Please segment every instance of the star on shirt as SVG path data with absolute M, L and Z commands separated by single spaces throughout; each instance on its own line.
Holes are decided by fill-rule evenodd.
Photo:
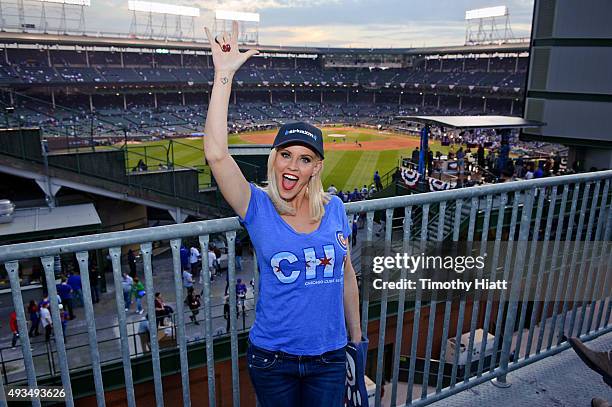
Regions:
M 318 265 L 322 265 L 327 266 L 331 264 L 331 258 L 327 258 L 325 255 L 323 258 L 318 259 L 320 262 L 321 263 Z

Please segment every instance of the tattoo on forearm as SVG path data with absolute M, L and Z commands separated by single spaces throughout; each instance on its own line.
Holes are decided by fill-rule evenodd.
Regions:
M 221 79 L 221 83 L 223 84 L 227 84 L 228 82 L 228 78 L 226 77 L 222 77 Z

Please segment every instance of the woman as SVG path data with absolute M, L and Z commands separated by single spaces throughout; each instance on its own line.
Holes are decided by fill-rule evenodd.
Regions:
M 261 406 L 342 406 L 345 386 L 347 330 L 353 343 L 361 341 L 357 282 L 348 251 L 347 243 L 351 230 L 341 201 L 323 192 L 321 177 L 324 156 L 322 134 L 320 130 L 306 123 L 285 124 L 280 128 L 268 160 L 268 187 L 264 190 L 248 183 L 228 151 L 227 142 L 227 113 L 233 75 L 247 59 L 258 53 L 255 49 L 240 54 L 237 43 L 238 27 L 234 21 L 231 35 L 223 34 L 213 40 L 207 28 L 206 32 L 211 45 L 215 72 L 215 77 L 206 121 L 204 142 L 206 159 L 225 199 L 238 215 L 248 231 L 256 252 L 260 275 L 259 297 L 254 324 L 250 331 L 247 355 L 250 376 Z
M 155 312 L 158 323 L 161 327 L 164 323 L 165 317 L 172 315 L 174 311 L 171 306 L 166 305 L 164 301 L 160 292 L 156 292 L 154 302 L 155 308 Z

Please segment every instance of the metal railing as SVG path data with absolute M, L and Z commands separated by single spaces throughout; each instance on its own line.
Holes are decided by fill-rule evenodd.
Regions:
M 59 373 L 57 367 L 58 353 L 52 336 L 49 342 L 45 341 L 43 332 L 38 340 L 30 339 L 30 345 L 34 347 L 32 358 L 36 361 L 35 365 L 43 368 L 37 369 L 37 379 L 40 380 L 55 376 Z M 8 345 L 0 348 L 0 372 L 4 384 L 18 384 L 24 380 L 23 363 L 23 357 L 20 349 Z M 119 325 L 110 325 L 96 328 L 97 343 L 99 348 L 105 348 L 100 363 L 104 365 L 122 360 L 118 344 L 119 338 L 114 334 L 118 331 Z M 151 352 L 143 348 L 139 326 L 143 320 L 127 322 L 128 342 L 130 346 L 130 357 L 135 359 Z M 64 337 L 66 352 L 68 356 L 86 352 L 89 347 L 88 338 L 88 332 L 67 333 Z M 226 317 L 223 310 L 224 304 L 211 305 L 211 312 L 217 316 L 211 317 L 217 328 L 213 330 L 213 338 L 225 337 L 230 334 L 221 325 L 226 326 Z M 175 347 L 177 323 L 177 314 L 173 313 L 166 317 L 166 325 L 157 326 L 157 333 L 170 329 L 171 334 L 168 338 L 173 342 L 169 347 Z M 238 327 L 238 332 L 246 332 L 252 327 L 252 320 L 246 318 L 246 313 L 240 308 L 234 312 L 239 316 Z M 91 360 L 82 357 L 70 358 L 70 370 L 91 368 Z M 204 342 L 204 338 L 196 333 L 187 341 L 190 345 Z M 192 334 L 197 326 L 194 322 L 205 322 L 198 314 L 194 320 L 186 324 L 191 327 Z M 250 304 L 255 299 L 251 296 L 247 296 L 244 300 Z M 146 337 L 150 344 L 150 330 L 147 325 Z M 191 317 L 192 309 L 185 309 L 185 315 Z M 204 306 L 195 310 L 199 313 L 204 311 Z M 245 309 L 251 311 L 250 307 Z
M 465 241 L 482 249 L 494 232 L 493 265 L 510 281 L 534 281 L 543 297 L 541 318 L 536 311 L 528 315 L 526 295 L 517 284 L 494 300 L 490 291 L 486 298 L 471 296 L 425 299 L 420 288 L 414 292 L 414 299 L 409 301 L 405 290 L 400 290 L 396 297 L 387 290 L 380 291 L 380 299 L 369 301 L 371 288 L 365 279 L 361 279 L 361 326 L 365 334 L 370 326 L 378 329 L 378 338 L 370 338 L 371 349 L 376 347 L 375 406 L 381 406 L 384 369 L 385 343 L 393 344 L 390 405 L 426 405 L 492 379 L 504 386 L 508 372 L 568 348 L 565 336 L 579 336 L 586 340 L 611 330 L 610 317 L 612 306 L 610 291 L 604 289 L 611 283 L 609 242 L 612 230 L 611 191 L 612 170 L 522 181 L 350 203 L 345 206 L 347 214 L 366 213 L 366 241 L 373 242 L 375 211 L 385 211 L 384 247 L 386 252 L 391 250 L 393 211 L 403 207 L 405 215 L 402 230 L 403 252 L 413 253 L 413 212 L 422 211 L 419 243 L 423 248 L 429 242 L 441 239 L 448 207 L 455 210 L 452 241 L 459 242 L 462 206 L 469 201 L 470 214 Z M 205 275 L 208 262 L 207 248 L 211 234 L 224 232 L 227 240 L 229 281 L 235 281 L 235 237 L 240 227 L 237 217 L 5 246 L 0 246 L 0 262 L 4 263 L 10 279 L 28 385 L 36 388 L 37 373 L 33 362 L 19 282 L 19 259 L 41 257 L 48 284 L 60 377 L 67 394 L 66 405 L 74 405 L 68 365 L 59 316 L 53 268 L 53 254 L 75 253 L 81 271 L 89 347 L 98 405 L 105 406 L 104 390 L 87 267 L 89 250 L 108 248 L 111 257 L 127 405 L 136 406 L 128 332 L 121 286 L 121 246 L 141 244 L 146 292 L 153 292 L 151 241 L 171 240 L 175 297 L 182 298 L 180 251 L 181 239 L 197 236 L 201 247 Z M 203 298 L 207 377 L 209 405 L 216 405 L 216 394 L 210 282 L 204 278 Z M 185 306 L 179 301 L 176 305 L 176 326 L 183 404 L 190 405 L 189 368 L 185 327 Z M 230 312 L 230 338 L 233 405 L 240 405 L 238 323 L 235 312 Z M 156 405 L 164 406 L 159 343 L 152 337 L 151 354 Z M 467 360 L 460 364 L 458 351 L 450 361 L 445 356 L 447 340 L 454 338 L 457 343 L 468 332 Z M 400 358 L 402 354 L 409 356 L 406 399 L 398 400 Z M 484 356 L 489 332 L 496 350 L 490 359 L 471 357 L 477 346 L 476 329 L 484 331 L 479 353 Z M 413 313 L 412 326 L 404 326 L 404 318 L 396 318 L 395 339 L 387 338 L 386 326 L 389 316 Z M 584 300 L 563 301 L 558 294 L 578 281 L 577 291 L 584 292 Z M 533 255 L 535 244 L 542 244 L 547 254 L 552 249 L 553 267 Z M 153 297 L 147 295 L 145 308 L 151 327 L 156 325 Z M 438 210 L 438 232 L 434 235 L 428 228 L 430 211 Z M 581 252 L 574 250 L 573 240 L 595 243 L 593 249 Z M 230 310 L 236 309 L 236 287 L 229 284 Z M 510 250 L 506 256 L 500 256 L 499 246 L 503 240 L 508 242 Z M 548 278 L 549 269 L 556 270 L 559 264 L 567 266 L 554 278 Z M 529 319 L 525 350 L 519 341 Z M 403 339 L 411 331 L 410 349 L 402 349 Z M 508 202 L 512 208 L 509 225 L 505 217 Z M 475 236 L 477 221 L 482 223 L 482 236 Z M 432 359 L 439 351 L 433 341 L 440 339 L 439 360 Z M 417 371 L 417 358 L 423 359 L 422 372 Z M 370 321 L 369 312 L 375 310 L 379 318 Z M 434 334 L 435 326 L 442 326 L 441 336 Z M 255 294 L 260 283 L 255 269 Z M 420 396 L 413 397 L 416 386 L 421 386 Z M 436 306 L 444 309 L 443 317 L 437 315 Z M 425 353 L 416 350 L 425 341 Z M 492 214 L 497 216 L 497 228 L 492 223 Z M 555 207 L 560 199 L 560 210 L 547 210 Z M 407 270 L 401 269 L 401 277 L 405 278 Z

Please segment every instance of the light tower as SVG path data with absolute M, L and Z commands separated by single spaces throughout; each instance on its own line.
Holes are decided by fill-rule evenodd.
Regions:
M 200 8 L 183 6 L 137 0 L 128 0 L 128 9 L 133 12 L 130 30 L 130 35 L 136 37 L 141 35 L 138 24 L 137 17 L 141 13 L 146 19 L 146 25 L 142 35 L 147 38 L 152 38 L 156 35 L 164 39 L 168 39 L 168 16 L 175 17 L 175 31 L 173 37 L 180 40 L 184 39 L 184 33 L 182 27 L 182 17 L 190 17 L 189 36 L 192 40 L 195 35 L 195 18 L 200 16 Z M 160 25 L 154 25 L 154 14 L 162 15 L 162 21 Z
M 90 0 L 37 0 L 29 2 L 26 6 L 23 0 L 5 0 L 0 2 L 0 30 L 15 30 L 25 32 L 45 32 L 52 31 L 60 34 L 75 33 L 84 34 L 86 30 L 85 21 L 85 8 L 90 6 Z
M 245 44 L 259 44 L 258 33 L 260 17 L 259 13 L 240 12 L 221 10 L 216 10 L 215 14 L 214 29 L 214 35 L 224 31 L 229 32 L 232 30 L 231 25 L 233 19 L 239 23 L 239 35 L 238 42 Z
M 466 45 L 486 44 L 507 42 L 513 38 L 513 35 L 510 24 L 510 16 L 507 6 L 498 6 L 465 11 L 465 15 L 466 25 Z

